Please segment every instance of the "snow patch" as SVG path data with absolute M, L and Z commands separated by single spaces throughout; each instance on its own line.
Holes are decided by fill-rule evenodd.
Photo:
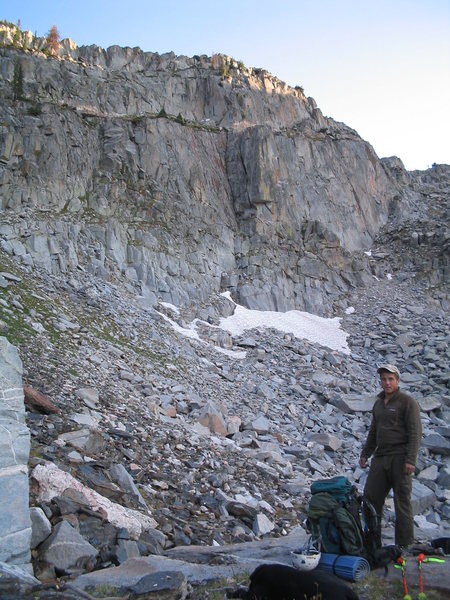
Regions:
M 284 312 L 251 310 L 237 304 L 232 300 L 230 292 L 225 292 L 221 295 L 231 300 L 236 307 L 232 316 L 220 318 L 219 327 L 234 336 L 240 335 L 245 331 L 257 328 L 272 328 L 284 333 L 289 333 L 300 339 L 304 339 L 341 352 L 345 354 L 351 354 L 347 342 L 348 334 L 340 328 L 341 317 L 325 318 L 309 313 L 296 310 Z M 199 321 L 213 328 L 218 328 L 196 318 L 188 327 L 182 327 L 163 313 L 157 311 L 173 328 L 177 332 L 192 339 L 205 343 L 200 337 L 196 329 Z M 231 357 L 240 359 L 246 357 L 246 352 L 229 350 L 214 346 L 217 351 Z M 160 303 L 172 309 L 179 313 L 179 309 L 167 303 Z M 354 308 L 350 307 L 345 310 L 347 314 L 354 312 Z
M 260 311 L 248 309 L 235 303 L 235 310 L 232 316 L 220 319 L 220 327 L 235 336 L 240 335 L 245 331 L 256 328 L 273 328 L 285 333 L 290 333 L 301 339 L 306 339 L 313 343 L 318 343 L 331 349 L 340 351 L 346 354 L 351 354 L 347 342 L 348 334 L 340 328 L 340 317 L 325 318 L 305 312 L 294 310 L 283 313 L 272 311 Z M 231 299 L 229 291 L 221 295 Z
M 163 317 L 165 321 L 166 321 L 171 325 L 174 330 L 183 335 L 190 338 L 198 341 L 203 342 L 195 329 L 196 325 L 196 320 L 193 321 L 190 326 L 186 328 L 181 326 L 167 316 L 163 313 L 156 311 L 159 315 Z
M 177 314 L 180 314 L 180 311 L 178 307 L 170 303 L 160 301 L 159 304 L 172 311 Z

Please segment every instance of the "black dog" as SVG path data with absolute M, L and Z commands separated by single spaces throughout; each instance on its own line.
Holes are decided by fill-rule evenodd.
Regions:
M 300 571 L 290 566 L 279 564 L 265 564 L 257 567 L 250 577 L 250 585 L 248 591 L 241 589 L 227 597 L 232 598 L 240 598 L 246 600 L 358 600 L 358 596 L 354 590 L 337 577 L 329 573 L 315 569 L 311 571 Z
M 391 545 L 387 546 L 384 546 L 373 551 L 371 554 L 369 562 L 372 570 L 384 567 L 385 571 L 385 577 L 387 576 L 388 568 L 389 564 L 393 563 L 395 564 L 398 558 L 402 555 L 401 550 L 398 545 Z

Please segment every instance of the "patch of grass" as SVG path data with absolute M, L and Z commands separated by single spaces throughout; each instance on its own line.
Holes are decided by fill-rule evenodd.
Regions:
M 7 328 L 4 334 L 10 343 L 15 346 L 19 346 L 25 343 L 25 341 L 31 337 L 36 337 L 36 332 L 23 320 L 23 315 L 19 309 L 15 309 L 8 311 L 0 304 L 0 319 L 6 324 Z
M 56 345 L 61 341 L 61 333 L 54 328 L 53 324 L 54 314 L 49 300 L 37 296 L 28 282 L 26 278 L 17 268 L 15 264 L 1 256 L 0 259 L 0 271 L 7 271 L 21 278 L 20 282 L 12 283 L 3 292 L 3 296 L 8 302 L 8 307 L 0 306 L 0 319 L 6 323 L 9 329 L 6 336 L 13 345 L 19 346 L 23 344 L 32 337 L 36 337 L 37 333 L 28 322 L 28 318 L 35 320 L 42 324 L 50 341 Z M 21 304 L 22 308 L 16 307 L 12 302 L 13 298 Z M 31 317 L 32 312 L 36 314 L 36 317 Z
M 28 107 L 27 112 L 28 116 L 38 116 L 42 114 L 42 108 L 41 104 L 34 102 Z
M 106 584 L 99 584 L 94 587 L 90 587 L 86 590 L 92 597 L 96 598 L 100 598 L 117 597 L 119 593 L 119 589 L 114 586 Z
M 224 600 L 227 598 L 226 591 L 242 586 L 247 588 L 249 584 L 249 573 L 244 573 L 235 576 L 232 578 L 215 580 L 203 585 L 193 587 L 193 590 L 189 596 L 190 600 Z
M 389 577 L 385 578 L 380 574 L 372 573 L 362 581 L 356 582 L 353 586 L 357 592 L 361 600 L 382 600 L 399 598 L 403 598 L 404 594 L 400 571 L 397 579 L 394 580 Z M 441 591 L 433 590 L 428 586 L 426 590 L 426 596 L 427 600 L 442 600 L 447 596 L 443 596 Z M 412 583 L 408 580 L 408 591 L 412 598 L 417 598 L 419 591 L 418 578 Z
M 39 458 L 39 459 L 43 458 L 44 454 L 44 450 L 42 447 L 38 446 L 37 446 L 30 449 L 29 458 Z

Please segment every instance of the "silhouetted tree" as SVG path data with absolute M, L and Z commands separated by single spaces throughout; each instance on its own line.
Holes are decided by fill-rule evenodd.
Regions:
M 58 54 L 59 46 L 60 35 L 57 29 L 56 25 L 52 25 L 52 26 L 47 36 L 46 40 L 47 46 L 49 50 L 51 55 L 55 56 Z

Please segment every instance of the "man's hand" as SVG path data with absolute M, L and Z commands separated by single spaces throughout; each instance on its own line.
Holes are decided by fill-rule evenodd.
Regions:
M 415 465 L 409 464 L 410 463 L 405 463 L 405 465 L 404 470 L 405 474 L 410 475 L 414 474 L 415 470 Z
M 362 456 L 361 456 L 359 460 L 359 464 L 362 469 L 363 467 L 363 469 L 367 467 L 367 461 L 366 457 Z

